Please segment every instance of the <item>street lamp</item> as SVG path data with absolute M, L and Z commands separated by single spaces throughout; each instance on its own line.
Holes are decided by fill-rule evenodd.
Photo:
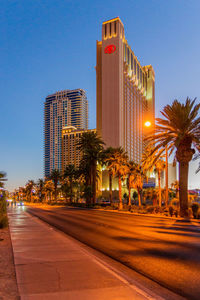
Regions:
M 146 121 L 144 124 L 145 127 L 150 127 L 152 125 L 150 121 Z

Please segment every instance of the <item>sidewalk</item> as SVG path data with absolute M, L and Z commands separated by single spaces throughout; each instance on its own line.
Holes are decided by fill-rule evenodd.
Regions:
M 152 297 L 130 284 L 124 279 L 116 273 L 107 267 L 91 254 L 70 238 L 49 226 L 38 219 L 26 213 L 24 207 L 13 207 L 8 210 L 11 238 L 13 247 L 17 281 L 20 295 L 22 300 L 50 300 L 54 299 L 65 300 L 119 300 L 126 299 L 130 300 L 153 299 Z

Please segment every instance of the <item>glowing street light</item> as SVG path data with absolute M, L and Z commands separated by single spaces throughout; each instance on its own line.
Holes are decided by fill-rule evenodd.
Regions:
M 150 127 L 151 126 L 151 122 L 149 121 L 147 121 L 144 123 L 145 127 Z

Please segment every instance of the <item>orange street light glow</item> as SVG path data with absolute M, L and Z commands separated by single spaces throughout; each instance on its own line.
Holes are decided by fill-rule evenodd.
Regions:
M 144 125 L 147 127 L 150 127 L 151 126 L 151 122 L 150 121 L 146 121 Z

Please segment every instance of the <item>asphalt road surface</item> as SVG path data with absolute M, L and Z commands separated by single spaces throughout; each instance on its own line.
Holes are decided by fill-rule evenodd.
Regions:
M 46 210 L 29 207 L 27 211 L 39 217 L 47 222 L 82 242 L 98 250 L 142 274 L 170 290 L 188 299 L 200 300 L 200 226 L 196 223 L 185 222 L 178 220 L 133 215 L 115 212 L 70 208 L 54 208 Z

